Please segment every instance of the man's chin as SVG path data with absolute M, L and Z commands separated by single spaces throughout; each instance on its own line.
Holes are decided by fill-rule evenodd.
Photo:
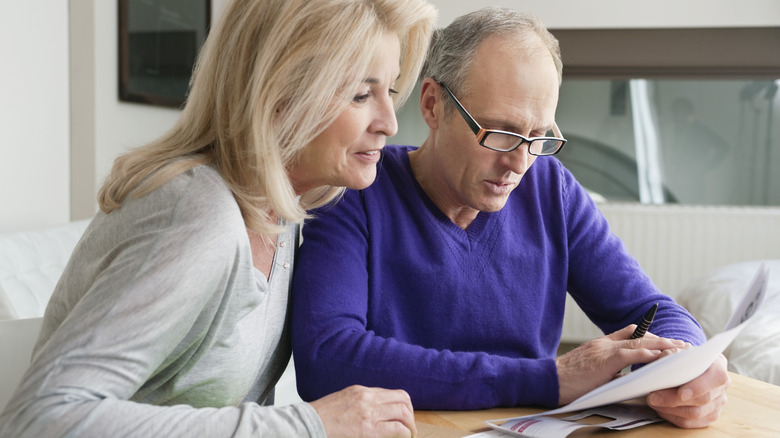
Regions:
M 479 211 L 486 212 L 495 212 L 499 211 L 503 209 L 508 199 L 508 195 L 507 197 L 496 198 L 485 200 L 480 204 Z

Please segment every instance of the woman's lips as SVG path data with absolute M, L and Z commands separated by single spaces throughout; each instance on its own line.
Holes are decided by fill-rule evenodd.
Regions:
M 381 148 L 379 149 L 374 149 L 366 151 L 358 152 L 355 155 L 361 159 L 372 162 L 377 162 L 380 156 Z

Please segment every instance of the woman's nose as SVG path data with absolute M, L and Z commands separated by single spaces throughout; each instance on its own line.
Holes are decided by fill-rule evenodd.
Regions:
M 388 96 L 384 99 L 382 99 L 379 105 L 376 117 L 374 121 L 374 131 L 387 137 L 392 137 L 398 132 L 398 126 L 393 99 Z

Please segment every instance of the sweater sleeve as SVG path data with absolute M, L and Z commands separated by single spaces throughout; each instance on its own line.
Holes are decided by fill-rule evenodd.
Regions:
M 293 284 L 292 335 L 299 394 L 306 400 L 311 400 L 354 384 L 407 390 L 416 409 L 478 409 L 496 406 L 529 405 L 556 406 L 558 399 L 557 373 L 553 359 L 530 359 L 505 356 L 478 351 L 456 351 L 448 349 L 428 348 L 391 337 L 381 336 L 369 329 L 368 308 L 372 305 L 369 293 L 369 243 L 374 236 L 369 235 L 360 193 L 349 191 L 337 205 L 320 210 L 303 228 L 303 242 L 296 265 Z M 423 258 L 426 248 L 421 248 L 420 254 L 395 254 L 394 257 Z M 426 323 L 422 321 L 404 321 L 409 324 Z M 400 232 L 388 229 L 387 233 Z
M 161 381 L 174 387 L 188 386 L 176 380 L 203 353 L 197 346 L 208 342 L 210 324 L 218 322 L 226 283 L 235 269 L 237 228 L 220 222 L 221 216 L 208 214 L 202 209 L 219 208 L 206 199 L 199 203 L 180 207 L 158 204 L 150 205 L 143 221 L 132 217 L 133 207 L 126 203 L 115 216 L 128 216 L 117 228 L 97 228 L 94 221 L 87 233 L 127 233 L 128 237 L 112 248 L 100 247 L 108 239 L 83 239 L 73 256 L 60 283 L 73 281 L 93 270 L 99 272 L 83 294 L 56 302 L 47 309 L 47 317 L 67 312 L 66 316 L 52 318 L 60 324 L 42 335 L 45 343 L 39 341 L 31 365 L 0 419 L 0 436 L 27 437 L 101 437 L 112 436 L 135 437 L 163 436 L 170 437 L 208 436 L 213 437 L 282 436 L 324 436 L 322 425 L 313 407 L 305 403 L 283 407 L 267 407 L 252 403 L 222 404 L 201 399 L 201 408 L 181 403 L 165 406 L 134 401 L 140 390 L 151 381 Z M 173 219 L 160 218 L 169 207 L 174 209 Z M 107 215 L 100 214 L 96 221 L 110 221 Z M 210 385 L 208 376 L 202 376 L 202 385 Z
M 682 340 L 698 345 L 707 340 L 700 326 L 685 308 L 676 303 L 672 298 L 658 290 L 636 260 L 628 251 L 621 240 L 610 229 L 607 220 L 587 193 L 568 170 L 559 165 L 558 169 L 561 184 L 568 243 L 569 265 L 568 291 L 592 321 L 605 333 L 611 333 L 633 323 L 638 323 L 654 303 L 658 303 L 659 307 L 650 331 L 659 336 Z

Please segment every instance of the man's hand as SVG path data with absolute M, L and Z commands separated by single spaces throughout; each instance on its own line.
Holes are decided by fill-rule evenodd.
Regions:
M 731 383 L 731 379 L 727 372 L 727 359 L 721 354 L 705 373 L 680 387 L 656 391 L 648 395 L 647 400 L 648 405 L 652 408 L 663 418 L 679 427 L 686 428 L 698 428 L 705 427 L 717 420 L 723 407 L 727 400 L 726 392 Z
M 377 388 L 371 388 L 355 385 L 324 397 L 311 403 L 318 414 L 325 428 L 326 433 L 329 438 L 345 437 L 411 437 L 417 433 L 414 417 L 413 409 L 409 395 L 404 390 L 389 390 Z
M 555 361 L 558 373 L 559 387 L 559 405 L 567 404 L 593 389 L 602 385 L 613 379 L 625 366 L 652 362 L 661 356 L 664 350 L 685 348 L 686 343 L 682 341 L 663 338 L 647 333 L 644 337 L 636 339 L 630 339 L 636 326 L 632 324 L 623 329 L 602 337 L 586 342 L 575 349 L 556 358 Z

